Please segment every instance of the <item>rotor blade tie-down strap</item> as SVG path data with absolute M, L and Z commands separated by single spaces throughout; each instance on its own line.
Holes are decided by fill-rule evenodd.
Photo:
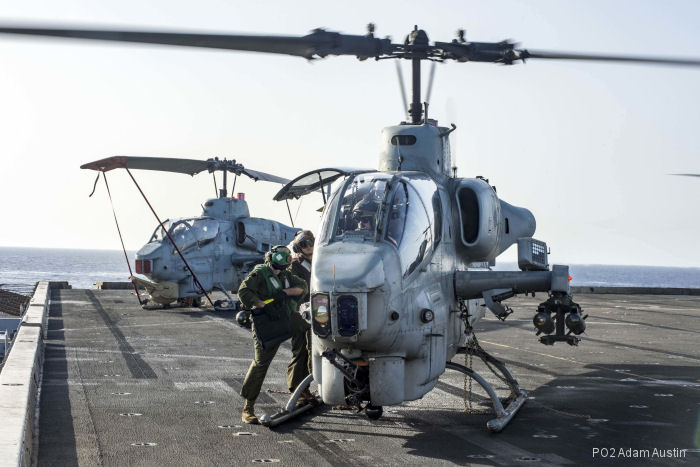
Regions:
M 89 196 L 90 197 L 92 197 L 96 189 L 97 184 L 99 180 L 100 175 L 100 171 L 99 173 L 98 171 L 97 176 L 94 182 L 92 191 Z M 104 173 L 103 171 L 102 173 Z
M 216 307 L 215 306 L 205 289 L 201 285 L 193 270 L 192 270 L 178 247 L 158 216 L 150 203 L 130 171 L 126 166 L 125 169 L 129 175 L 157 220 L 160 226 L 166 234 L 168 238 L 182 260 L 190 274 L 191 274 L 195 283 L 202 293 L 207 299 L 212 307 Z
M 114 206 L 113 201 L 106 177 L 106 174 L 103 170 L 102 173 L 104 179 L 111 205 L 115 222 L 124 254 L 127 265 L 130 275 L 130 280 L 133 276 L 133 274 L 125 247 L 120 229 L 117 218 L 116 213 Z M 140 306 L 143 306 L 135 281 L 131 280 L 132 285 L 134 288 L 135 293 Z M 95 182 L 95 187 L 99 178 L 99 172 L 98 177 Z M 95 190 L 93 187 L 93 194 Z

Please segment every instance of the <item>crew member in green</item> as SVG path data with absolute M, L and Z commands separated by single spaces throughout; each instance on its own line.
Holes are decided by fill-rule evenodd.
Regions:
M 295 254 L 291 264 L 288 269 L 292 274 L 305 280 L 310 288 L 311 270 L 311 264 L 313 255 L 315 239 L 313 233 L 309 230 L 302 230 L 297 232 L 292 243 L 292 249 Z M 310 328 L 307 331 L 307 338 L 308 370 L 311 374 L 311 364 L 312 360 L 311 355 L 311 333 Z M 309 292 L 297 300 L 299 306 L 304 303 L 309 301 Z
M 305 281 L 286 270 L 291 262 L 291 253 L 286 246 L 274 246 L 267 255 L 265 263 L 257 266 L 242 283 L 238 291 L 238 298 L 245 308 L 264 313 L 277 313 L 281 308 L 289 318 L 289 330 L 292 336 L 292 358 L 287 369 L 287 385 L 291 392 L 309 374 L 307 365 L 308 355 L 306 345 L 306 333 L 309 326 L 297 312 L 297 298 L 308 294 L 308 286 Z M 242 422 L 255 424 L 259 422 L 254 413 L 254 404 L 260 390 L 269 366 L 279 347 L 279 343 L 265 346 L 259 335 L 265 334 L 265 329 L 257 329 L 253 323 L 252 332 L 254 347 L 254 358 L 245 377 L 240 394 L 246 399 L 242 415 Z

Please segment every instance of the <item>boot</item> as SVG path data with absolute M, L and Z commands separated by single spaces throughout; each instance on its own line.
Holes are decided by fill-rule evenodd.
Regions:
M 242 422 L 248 424 L 258 424 L 259 420 L 254 413 L 254 400 L 250 400 L 246 399 L 242 414 Z
M 318 399 L 312 394 L 308 388 L 303 390 L 298 399 L 297 404 L 298 406 L 303 405 L 310 404 L 314 406 L 318 406 Z

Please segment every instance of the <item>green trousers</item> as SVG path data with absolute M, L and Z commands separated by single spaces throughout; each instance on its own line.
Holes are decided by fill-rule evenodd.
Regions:
M 308 331 L 310 327 L 297 312 L 293 312 L 290 317 L 292 357 L 287 369 L 287 385 L 289 390 L 293 391 L 309 373 Z M 240 394 L 247 400 L 255 400 L 259 394 L 268 369 L 280 345 L 264 349 L 256 334 L 254 325 L 252 331 L 254 346 L 254 358 L 245 377 Z

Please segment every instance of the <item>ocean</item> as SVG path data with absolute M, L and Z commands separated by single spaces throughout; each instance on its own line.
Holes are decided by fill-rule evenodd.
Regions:
M 115 250 L 61 249 L 30 248 L 0 247 L 0 288 L 18 293 L 31 294 L 35 285 L 39 280 L 60 281 L 67 281 L 75 288 L 91 288 L 98 281 L 128 281 L 129 273 L 123 251 Z M 133 271 L 135 252 L 127 250 Z
M 38 280 L 67 281 L 75 288 L 90 288 L 98 281 L 127 281 L 129 276 L 123 251 L 112 250 L 52 249 L 30 248 L 0 247 L 0 288 L 30 295 Z M 647 266 L 601 265 L 570 265 L 573 286 L 626 286 L 700 288 L 700 268 L 687 268 Z M 517 270 L 517 265 L 513 263 L 498 263 L 497 270 Z M 133 269 L 135 252 L 131 251 L 128 254 Z

